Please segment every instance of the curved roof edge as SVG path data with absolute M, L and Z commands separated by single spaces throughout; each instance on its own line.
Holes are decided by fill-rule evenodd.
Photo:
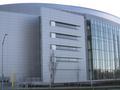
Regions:
M 40 15 L 40 7 L 45 7 L 57 9 L 63 10 L 67 11 L 72 12 L 83 14 L 87 14 L 96 16 L 107 19 L 120 24 L 120 18 L 111 14 L 104 12 L 92 9 L 86 8 L 75 6 L 65 5 L 55 4 L 41 3 L 19 3 L 15 4 L 12 4 L 0 5 L 0 10 L 3 11 L 17 12 L 22 13 L 32 14 L 36 15 Z

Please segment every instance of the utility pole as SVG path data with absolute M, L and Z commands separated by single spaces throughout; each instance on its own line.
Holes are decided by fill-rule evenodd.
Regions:
M 4 56 L 4 45 L 5 39 L 8 34 L 4 34 L 4 37 L 2 41 L 2 83 L 1 87 L 2 85 L 2 90 L 4 90 L 4 74 L 3 69 L 5 68 L 3 66 L 4 62 L 3 64 Z
M 57 64 L 55 58 L 55 54 L 54 50 L 51 50 L 51 54 L 50 63 L 50 85 L 51 87 L 53 83 L 54 85 L 55 77 L 56 70 Z

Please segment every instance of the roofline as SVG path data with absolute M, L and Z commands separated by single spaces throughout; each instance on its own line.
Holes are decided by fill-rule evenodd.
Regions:
M 51 8 L 58 9 L 71 12 L 83 14 L 93 15 L 99 17 L 107 19 L 120 24 L 120 18 L 114 15 L 101 11 L 93 9 L 82 7 L 70 5 L 66 5 L 56 4 L 42 3 L 14 3 L 16 4 L 12 4 L 0 5 L 1 8 L 1 6 L 8 7 L 8 6 L 12 8 L 13 7 L 19 7 L 20 5 L 23 6 L 21 5 L 28 6 L 34 6 L 39 7 L 37 6 L 42 7 L 46 7 Z

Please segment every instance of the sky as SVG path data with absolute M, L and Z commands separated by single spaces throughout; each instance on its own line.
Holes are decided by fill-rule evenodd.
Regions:
M 106 12 L 114 15 L 120 17 L 120 0 L 0 0 L 0 5 L 6 4 L 21 3 L 51 3 L 60 4 L 69 5 L 78 6 L 90 8 Z

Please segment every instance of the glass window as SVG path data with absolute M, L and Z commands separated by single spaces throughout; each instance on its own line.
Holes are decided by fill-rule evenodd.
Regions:
M 66 28 L 73 29 L 77 29 L 75 30 L 80 29 L 80 26 L 78 25 L 68 23 L 56 21 L 51 20 L 53 21 L 50 21 L 50 25 L 54 27 L 56 26 Z
M 78 40 L 79 37 L 77 36 L 64 34 L 56 33 L 56 38 L 66 39 L 73 40 Z
M 61 50 L 74 51 L 79 51 L 80 48 L 79 47 L 69 46 L 57 45 L 56 46 L 56 50 Z
M 50 33 L 50 37 L 53 38 L 68 39 L 71 40 L 78 40 L 79 36 L 71 35 L 58 33 Z
M 56 50 L 56 45 L 51 45 L 51 49 L 53 50 Z
M 91 34 L 91 38 L 90 35 L 88 39 L 89 43 L 93 46 L 88 45 L 88 50 L 92 53 L 87 53 L 91 55 L 89 55 L 89 60 L 93 62 L 92 64 L 93 66 L 93 68 L 92 68 L 94 72 L 93 79 L 107 79 L 112 78 L 113 80 L 116 76 L 116 79 L 120 73 L 117 72 L 120 71 L 119 59 L 120 51 L 119 47 L 120 43 L 120 26 L 114 25 L 111 24 L 111 23 L 103 21 L 102 20 L 97 18 L 98 19 L 94 18 L 95 19 L 91 18 L 91 19 L 89 18 L 91 29 L 90 27 Z M 91 39 L 91 40 L 89 39 L 90 37 Z
M 55 27 L 56 25 L 55 21 L 51 21 L 50 24 L 51 26 Z
M 65 62 L 78 62 L 79 58 L 66 57 L 56 57 L 56 61 L 59 62 L 59 61 L 62 62 L 62 61 Z
M 52 38 L 56 38 L 56 34 L 54 33 L 50 33 L 50 37 Z

